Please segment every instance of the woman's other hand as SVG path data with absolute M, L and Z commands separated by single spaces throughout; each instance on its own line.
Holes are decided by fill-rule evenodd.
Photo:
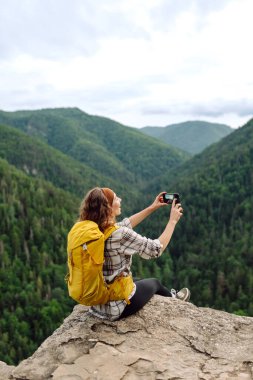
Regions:
M 176 199 L 174 199 L 172 204 L 171 206 L 170 217 L 170 221 L 174 223 L 175 224 L 179 221 L 183 214 L 183 209 L 180 203 L 176 204 Z

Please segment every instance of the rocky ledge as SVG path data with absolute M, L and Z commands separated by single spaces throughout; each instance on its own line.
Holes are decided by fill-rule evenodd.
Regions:
M 75 307 L 72 313 L 56 331 L 48 338 L 44 342 L 32 356 L 13 368 L 0 362 L 0 379 L 33 380 L 134 380 L 140 379 L 151 380 L 185 379 L 189 380 L 238 379 L 244 380 L 253 379 L 253 318 L 236 316 L 228 313 L 207 308 L 199 308 L 190 303 L 185 303 L 175 299 L 165 298 L 156 295 L 139 313 L 123 320 L 115 322 L 104 321 L 89 315 L 86 307 L 79 305 Z

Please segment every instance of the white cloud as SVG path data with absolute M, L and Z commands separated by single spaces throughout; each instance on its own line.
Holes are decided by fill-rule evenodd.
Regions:
M 87 112 L 110 117 L 128 125 L 136 126 L 153 125 L 167 125 L 173 122 L 199 118 L 212 121 L 224 122 L 235 127 L 242 124 L 253 115 L 253 84 L 251 42 L 253 27 L 251 20 L 253 5 L 252 0 L 214 0 L 210 3 L 199 0 L 106 0 L 102 2 L 97 0 L 46 0 L 42 2 L 38 0 L 10 0 L 1 4 L 0 25 L 0 100 L 2 109 L 35 108 L 63 106 L 77 106 Z

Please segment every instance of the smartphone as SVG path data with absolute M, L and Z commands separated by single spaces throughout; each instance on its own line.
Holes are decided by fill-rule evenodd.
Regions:
M 180 197 L 178 193 L 164 193 L 163 196 L 163 202 L 168 204 L 172 204 L 172 203 L 175 197 L 176 201 L 176 204 L 180 203 Z

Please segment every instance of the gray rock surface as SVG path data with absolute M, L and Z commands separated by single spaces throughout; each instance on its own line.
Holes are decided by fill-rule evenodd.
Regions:
M 10 366 L 5 363 L 1 361 L 0 362 L 0 379 L 3 380 L 8 380 L 10 375 L 11 375 L 12 371 L 16 368 L 14 366 Z
M 253 379 L 253 318 L 239 316 L 207 308 L 199 308 L 190 303 L 185 303 L 175 299 L 156 296 L 139 312 L 135 315 L 117 322 L 104 321 L 89 315 L 86 307 L 79 305 L 75 307 L 72 313 L 56 331 L 47 339 L 43 343 L 31 357 L 23 361 L 13 370 L 9 378 L 19 380 L 40 380 L 44 379 L 63 380 L 152 380 L 185 379 L 190 380 L 235 379 L 244 380 Z

